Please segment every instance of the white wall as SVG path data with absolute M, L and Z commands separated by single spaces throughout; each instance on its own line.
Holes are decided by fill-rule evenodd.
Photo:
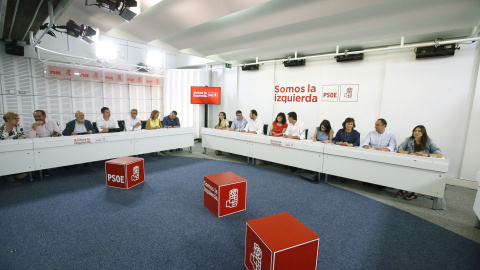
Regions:
M 479 138 L 480 130 L 480 72 L 479 68 L 480 56 L 480 44 L 477 44 L 477 50 L 476 57 L 474 65 L 474 72 L 476 68 L 477 74 L 476 81 L 471 82 L 474 87 L 470 97 L 473 102 L 471 109 L 470 118 L 469 120 L 467 137 L 465 143 L 463 161 L 461 165 L 461 172 L 460 179 L 469 179 L 474 180 L 477 173 L 480 169 L 480 156 L 479 152 L 480 148 L 480 142 Z
M 238 87 L 228 86 L 223 88 L 222 95 L 238 96 L 238 102 L 235 107 L 230 107 L 233 103 L 222 103 L 215 111 L 226 111 L 229 120 L 233 119 L 235 110 L 240 109 L 248 114 L 249 109 L 257 109 L 260 118 L 270 125 L 277 113 L 295 111 L 300 121 L 304 122 L 309 130 L 309 139 L 313 135 L 314 129 L 323 119 L 329 119 L 335 132 L 341 128 L 341 124 L 346 117 L 353 117 L 356 121 L 357 129 L 361 134 L 362 142 L 370 130 L 374 130 L 374 122 L 379 118 L 385 118 L 388 123 L 387 129 L 396 135 L 398 145 L 411 134 L 413 127 L 419 124 L 425 125 L 429 136 L 438 144 L 450 162 L 449 176 L 471 180 L 475 179 L 473 172 L 480 168 L 476 168 L 480 154 L 470 148 L 464 153 L 465 138 L 469 129 L 468 144 L 475 140 L 472 134 L 479 132 L 480 104 L 480 86 L 475 87 L 478 63 L 476 57 L 478 50 L 475 45 L 462 44 L 461 49 L 452 57 L 447 57 L 416 60 L 412 49 L 365 54 L 364 61 L 339 63 L 332 59 L 307 60 L 306 66 L 286 68 L 281 63 L 261 65 L 259 71 L 238 71 Z M 294 102 L 286 103 L 274 101 L 275 85 L 286 87 L 291 86 L 315 86 L 318 102 Z M 322 101 L 322 85 L 359 84 L 358 102 L 330 102 Z M 475 102 L 471 101 L 475 90 Z
M 200 107 L 204 105 L 191 104 L 190 92 L 191 86 L 201 86 L 206 84 L 207 79 L 205 70 L 170 69 L 165 73 L 164 92 L 164 105 L 165 111 L 164 115 L 168 115 L 173 110 L 177 111 L 179 120 L 182 127 L 194 127 L 195 138 L 200 138 L 200 128 L 203 127 L 204 118 L 204 114 Z

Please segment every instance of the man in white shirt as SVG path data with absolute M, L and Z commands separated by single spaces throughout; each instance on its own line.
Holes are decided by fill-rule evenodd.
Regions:
M 396 143 L 396 138 L 394 134 L 387 131 L 386 130 L 387 123 L 385 119 L 379 118 L 375 123 L 375 131 L 370 132 L 367 136 L 362 145 L 363 148 L 369 149 L 373 149 L 381 151 L 388 151 L 392 152 L 395 151 Z
M 110 111 L 108 107 L 103 107 L 101 110 L 102 116 L 96 119 L 96 126 L 99 132 L 102 133 L 108 133 L 109 128 L 119 128 L 118 123 L 118 122 L 115 118 L 110 116 Z
M 254 109 L 253 108 L 250 112 L 250 115 L 249 115 L 252 121 L 249 121 L 246 126 L 244 130 L 240 131 L 243 132 L 257 134 L 262 135 L 263 133 L 264 127 L 264 123 L 259 117 L 258 119 L 258 114 L 256 110 Z
M 142 126 L 141 119 L 137 117 L 138 114 L 138 110 L 136 109 L 132 109 L 130 115 L 125 120 L 125 130 L 128 131 L 137 131 L 142 129 Z
M 35 121 L 35 122 L 30 125 L 29 133 L 29 137 L 32 138 L 53 137 L 62 136 L 62 132 L 59 128 L 56 122 L 51 120 L 46 120 L 47 117 L 45 111 L 41 110 L 36 110 L 33 114 Z
M 295 112 L 291 112 L 287 114 L 288 116 L 287 118 L 289 122 L 289 124 L 283 136 L 285 138 L 304 140 L 305 140 L 305 125 L 301 122 L 297 120 L 297 115 Z

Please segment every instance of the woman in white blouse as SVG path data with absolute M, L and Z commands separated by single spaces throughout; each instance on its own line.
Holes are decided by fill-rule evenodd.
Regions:
M 215 125 L 215 129 L 218 129 L 225 130 L 229 128 L 229 123 L 227 119 L 226 120 L 226 116 L 225 112 L 220 112 L 219 115 L 219 122 Z M 216 155 L 221 155 L 222 153 L 222 151 L 217 150 L 215 151 Z

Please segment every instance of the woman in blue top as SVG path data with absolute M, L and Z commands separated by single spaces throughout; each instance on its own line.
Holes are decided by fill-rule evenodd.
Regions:
M 360 133 L 353 129 L 357 126 L 355 126 L 355 121 L 353 118 L 349 117 L 345 119 L 345 120 L 342 124 L 343 128 L 338 131 L 335 137 L 332 142 L 338 145 L 348 146 L 350 147 L 355 146 L 359 146 L 360 144 Z
M 313 141 L 317 141 L 325 143 L 327 143 L 331 142 L 333 137 L 333 133 L 334 133 L 328 120 L 323 120 L 319 126 L 318 128 L 317 126 L 313 137 L 312 138 Z
M 419 156 L 441 158 L 442 154 L 441 149 L 428 137 L 426 129 L 423 125 L 419 125 L 414 128 L 412 132 L 412 136 L 408 137 L 398 148 L 398 152 L 400 153 Z M 404 196 L 404 199 L 408 200 L 412 200 L 418 198 L 418 194 L 413 192 L 406 196 L 407 191 L 403 190 L 400 190 L 396 193 L 400 196 Z

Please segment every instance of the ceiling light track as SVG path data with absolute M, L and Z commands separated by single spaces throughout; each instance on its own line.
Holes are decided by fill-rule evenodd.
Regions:
M 68 65 L 78 67 L 91 67 L 100 68 L 108 70 L 112 70 L 128 72 L 135 72 L 141 69 L 147 69 L 150 75 L 160 75 L 153 71 L 163 71 L 163 69 L 159 68 L 142 65 L 136 65 L 117 63 L 113 63 L 90 58 L 65 54 L 53 51 L 37 46 L 37 59 L 42 62 L 47 63 L 53 63 L 57 64 Z M 46 52 L 61 60 L 59 60 L 42 58 L 40 51 Z M 73 59 L 77 59 L 80 61 L 73 61 Z
M 391 51 L 412 48 L 430 46 L 435 46 L 448 44 L 455 43 L 472 43 L 480 39 L 480 37 L 457 39 L 447 40 L 441 41 L 435 40 L 437 41 L 418 43 L 414 43 L 406 45 L 404 43 L 404 37 L 401 37 L 400 45 L 394 46 L 389 46 L 377 48 L 367 49 L 355 51 L 350 51 L 346 50 L 343 52 L 339 51 L 340 46 L 336 46 L 336 52 L 332 53 L 313 55 L 301 57 L 297 57 L 297 52 L 295 52 L 295 58 L 289 58 L 269 60 L 262 61 L 258 61 L 258 57 L 256 57 L 256 61 L 252 63 L 245 63 L 234 65 L 232 66 L 237 67 L 242 67 L 250 65 L 264 64 L 268 63 L 281 62 L 292 60 L 297 60 L 317 58 L 328 58 L 335 57 L 340 55 L 344 55 L 366 53 L 386 51 Z

